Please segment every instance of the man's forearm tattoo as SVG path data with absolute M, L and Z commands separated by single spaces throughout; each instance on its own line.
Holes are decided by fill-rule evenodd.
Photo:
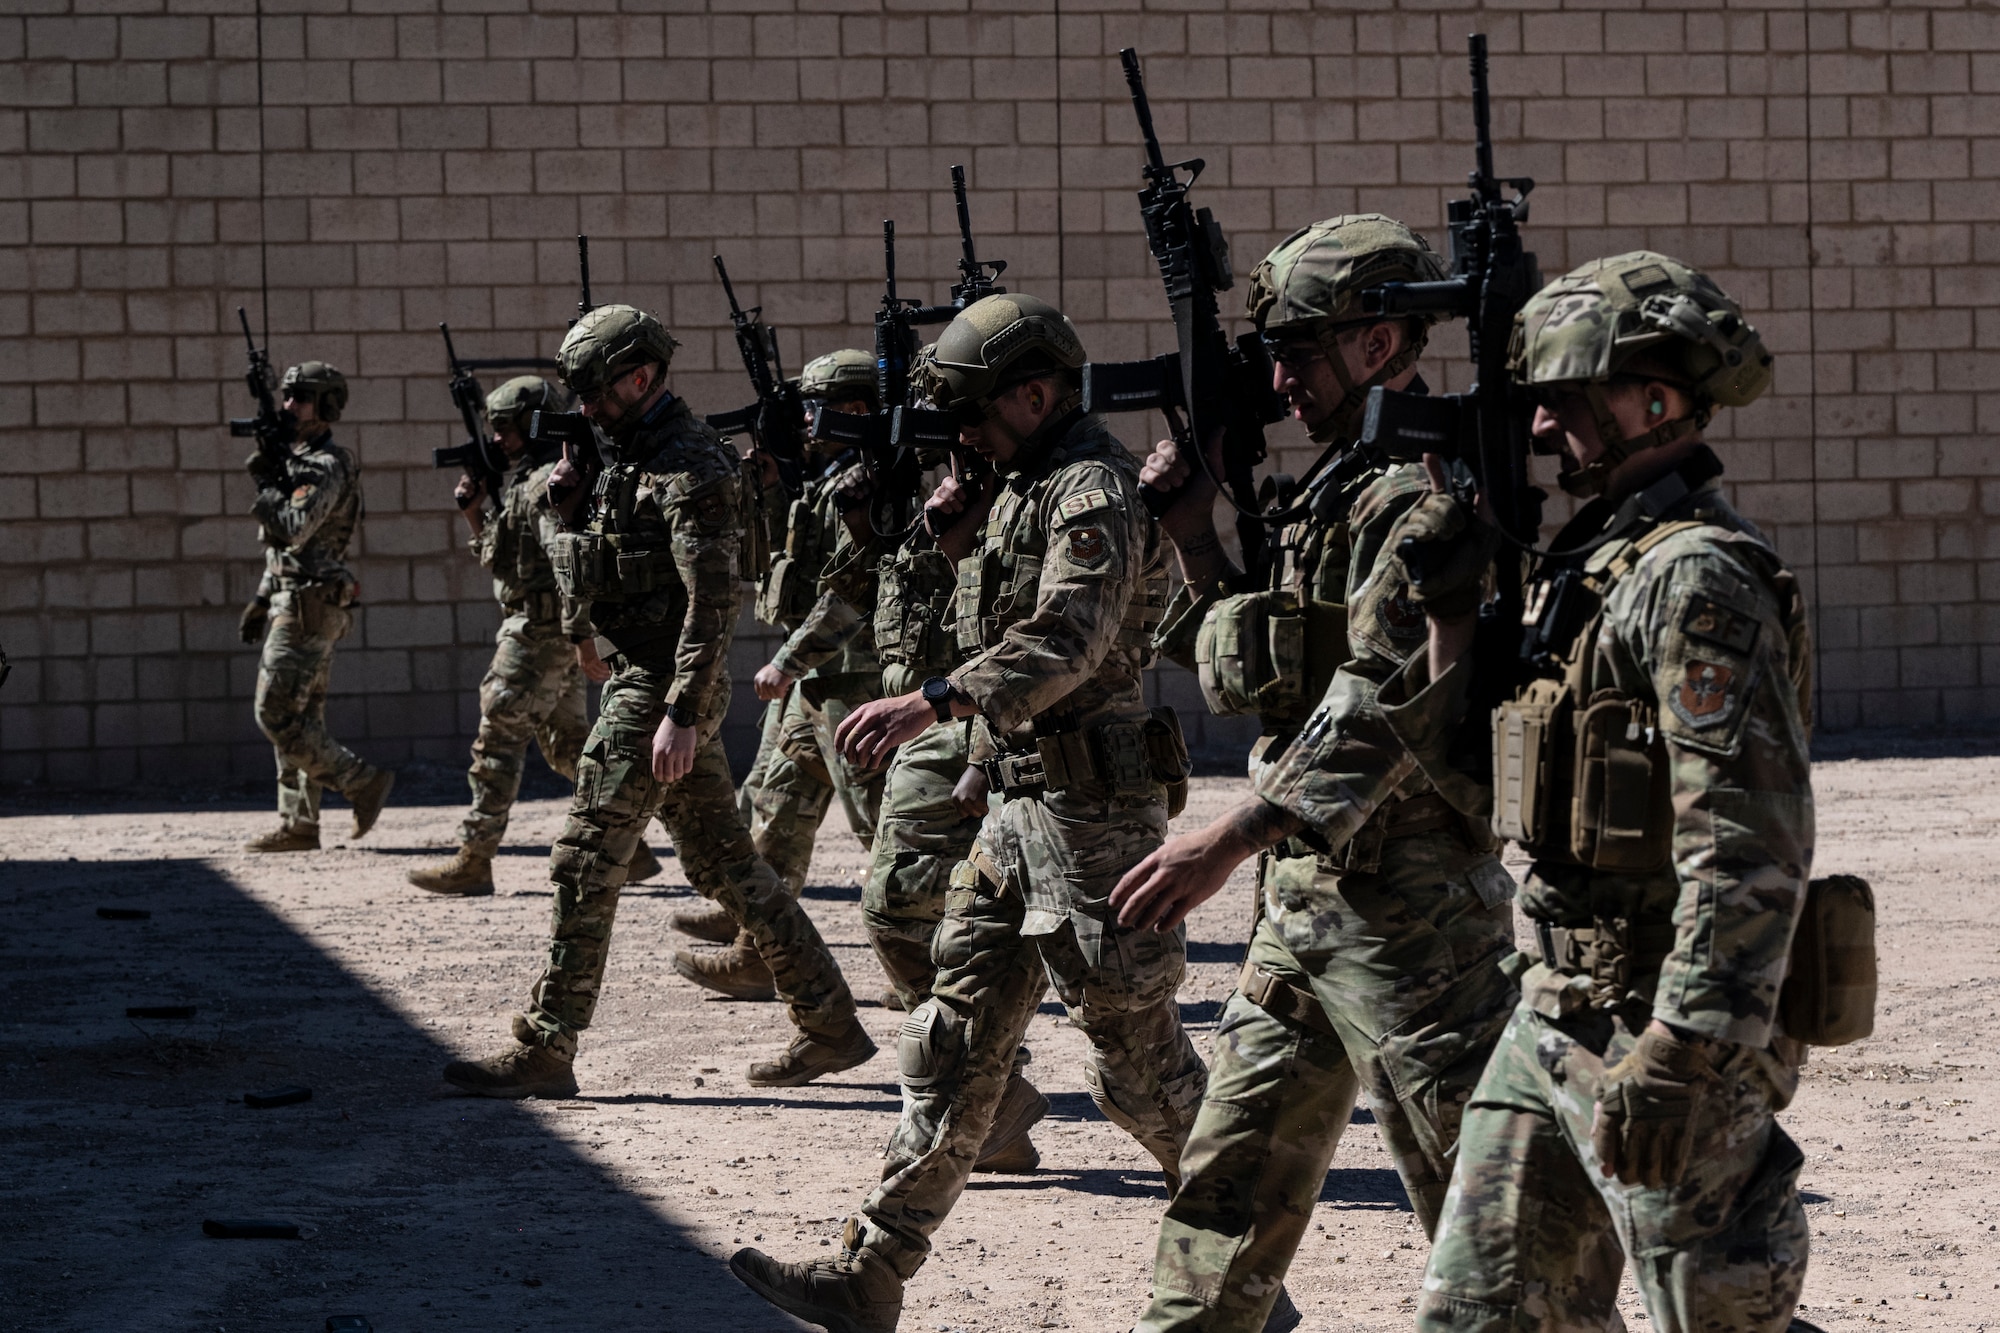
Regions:
M 1229 833 L 1253 851 L 1260 851 L 1304 830 L 1305 823 L 1281 807 L 1260 798 L 1253 798 L 1231 809 L 1223 818 Z
M 1219 548 L 1219 543 L 1216 533 L 1210 529 L 1193 534 L 1184 542 L 1179 544 L 1179 549 L 1183 557 L 1205 557 L 1214 554 Z

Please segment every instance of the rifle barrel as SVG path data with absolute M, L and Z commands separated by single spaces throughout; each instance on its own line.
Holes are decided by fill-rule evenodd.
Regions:
M 954 165 L 950 168 L 962 245 L 962 270 L 968 278 L 976 279 L 979 275 L 979 267 L 973 240 L 964 169 L 962 165 Z
M 239 319 L 249 350 L 254 356 L 256 349 L 254 338 L 247 320 L 247 314 L 244 307 L 239 306 Z
M 448 359 L 452 373 L 456 376 L 462 373 L 453 342 L 447 323 L 441 322 L 439 326 L 447 351 Z
M 743 319 L 743 312 L 734 293 L 732 284 L 721 256 L 718 254 L 712 257 L 723 287 L 731 310 L 732 320 L 740 324 Z
M 1470 70 L 1473 98 L 1477 178 L 1475 183 L 1484 193 L 1489 190 L 1496 191 L 1491 130 L 1487 39 L 1484 33 L 1470 34 L 1468 41 Z
M 893 307 L 897 302 L 896 281 L 895 225 L 893 220 L 885 219 L 883 225 L 886 283 L 886 303 Z
M 579 234 L 577 238 L 579 258 L 580 282 L 580 298 L 578 308 L 579 318 L 587 314 L 594 308 L 591 295 L 588 244 L 588 236 Z
M 1135 48 L 1125 48 L 1120 50 L 1120 59 L 1147 150 L 1149 174 L 1157 176 L 1166 173 L 1166 166 L 1154 125 L 1139 58 Z

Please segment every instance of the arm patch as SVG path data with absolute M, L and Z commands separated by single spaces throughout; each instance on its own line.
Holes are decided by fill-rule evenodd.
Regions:
M 1738 655 L 1748 655 L 1756 642 L 1760 627 L 1756 620 L 1710 597 L 1697 595 L 1690 599 L 1680 627 L 1685 636 L 1718 646 Z
M 1100 488 L 1093 488 L 1069 497 L 1060 502 L 1056 509 L 1056 522 L 1066 523 L 1098 509 L 1109 508 L 1114 504 L 1114 498 L 1110 491 Z

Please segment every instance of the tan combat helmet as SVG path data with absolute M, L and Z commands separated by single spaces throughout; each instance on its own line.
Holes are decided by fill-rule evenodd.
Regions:
M 287 367 L 280 382 L 280 398 L 289 397 L 312 400 L 319 420 L 329 423 L 337 421 L 348 401 L 348 388 L 345 375 L 330 363 L 314 360 Z
M 656 362 L 665 370 L 679 344 L 656 317 L 626 304 L 600 305 L 583 315 L 566 334 L 558 353 L 558 375 L 562 383 L 578 396 L 598 394 L 622 375 L 639 366 Z
M 1756 400 L 1771 384 L 1773 359 L 1737 304 L 1706 275 L 1673 258 L 1644 250 L 1589 262 L 1545 286 L 1519 312 L 1509 365 L 1517 382 L 1532 388 L 1575 387 L 1590 402 L 1605 453 L 1590 465 L 1561 475 L 1562 488 L 1575 495 L 1598 494 L 1608 473 L 1633 453 L 1684 438 L 1704 428 L 1717 407 L 1742 407 Z M 1626 438 L 1610 411 L 1605 387 L 1620 382 L 1660 381 L 1681 389 L 1693 400 L 1693 415 L 1661 424 L 1637 437 Z
M 833 401 L 863 400 L 874 408 L 877 400 L 876 359 L 870 352 L 849 348 L 830 352 L 808 362 L 798 377 L 797 388 L 801 397 L 810 400 Z
M 1384 321 L 1382 316 L 1363 314 L 1359 298 L 1363 291 L 1390 282 L 1430 282 L 1447 277 L 1446 265 L 1422 237 L 1400 222 L 1379 213 L 1336 216 L 1304 227 L 1281 242 L 1253 271 L 1247 297 L 1247 315 L 1270 343 L 1314 339 L 1325 353 L 1343 390 L 1343 398 L 1310 433 L 1320 443 L 1352 437 L 1369 388 L 1392 381 L 1414 363 L 1425 347 L 1432 316 L 1401 317 L 1408 331 L 1405 347 L 1363 384 L 1353 381 L 1335 344 L 1342 331 Z
M 554 386 L 538 376 L 524 375 L 507 380 L 486 396 L 485 407 L 488 420 L 495 431 L 512 428 L 525 433 L 532 413 L 538 410 L 551 410 L 558 406 Z
M 1024 294 L 995 294 L 970 304 L 953 319 L 913 370 L 913 384 L 940 410 L 956 413 L 971 422 L 988 419 L 995 399 L 1008 389 L 1030 379 L 1053 374 L 1063 379 L 1070 388 L 1046 420 L 1049 425 L 1062 419 L 1081 402 L 1080 370 L 1086 359 L 1083 345 L 1071 321 L 1049 303 Z

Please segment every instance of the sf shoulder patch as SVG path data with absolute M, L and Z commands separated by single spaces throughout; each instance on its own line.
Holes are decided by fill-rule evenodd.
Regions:
M 1681 631 L 1689 637 L 1722 647 L 1737 655 L 1748 655 L 1757 639 L 1760 626 L 1756 620 L 1712 598 L 1696 594 L 1690 600 L 1681 624 Z
M 1692 657 L 1685 663 L 1683 677 L 1669 697 L 1669 704 L 1676 716 L 1691 729 L 1703 730 L 1723 724 L 1735 714 L 1739 703 L 1740 683 L 1735 667 Z
M 1057 523 L 1066 523 L 1095 510 L 1110 507 L 1113 502 L 1113 495 L 1103 488 L 1092 488 L 1068 497 L 1059 503 L 1056 510 Z
M 1103 529 L 1093 526 L 1074 528 L 1069 531 L 1069 557 L 1074 563 L 1085 566 L 1095 566 L 1105 559 L 1108 549 L 1108 543 Z
M 291 494 L 290 503 L 296 508 L 305 508 L 310 505 L 318 488 L 312 483 L 303 483 L 296 487 Z

